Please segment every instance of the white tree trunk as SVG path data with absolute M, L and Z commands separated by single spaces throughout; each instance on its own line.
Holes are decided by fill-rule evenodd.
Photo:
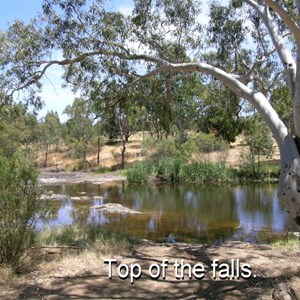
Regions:
M 281 168 L 280 179 L 280 183 L 278 196 L 279 198 L 298 225 L 300 225 L 300 159 L 298 150 L 293 138 L 289 133 L 284 140 L 280 148 Z
M 293 102 L 293 116 L 294 124 L 295 134 L 299 139 L 300 137 L 300 72 L 297 72 L 294 84 L 295 84 L 295 92 Z M 297 70 L 300 70 L 300 63 L 299 58 L 300 60 L 300 54 L 298 54 L 297 65 Z

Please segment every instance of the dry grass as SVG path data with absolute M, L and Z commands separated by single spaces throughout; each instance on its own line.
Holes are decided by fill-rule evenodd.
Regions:
M 300 241 L 298 237 L 290 237 L 286 240 L 278 240 L 272 243 L 271 245 L 274 249 L 278 249 L 283 250 L 289 252 L 299 252 L 300 250 Z
M 200 160 L 209 160 L 215 162 L 224 162 L 226 166 L 237 167 L 244 163 L 241 159 L 241 154 L 245 149 L 245 144 L 242 136 L 238 136 L 235 143 L 231 144 L 229 150 L 221 153 L 219 152 L 214 152 L 207 154 L 200 154 Z M 56 167 L 60 170 L 73 171 L 79 167 L 79 159 L 70 158 L 67 154 L 68 148 L 64 148 L 58 152 L 50 151 L 48 158 L 48 167 Z M 122 146 L 120 142 L 113 145 L 105 145 L 102 149 L 100 155 L 100 164 L 102 168 L 111 168 L 121 163 L 121 159 L 120 155 Z M 148 134 L 136 133 L 130 139 L 127 145 L 126 156 L 126 162 L 131 163 L 142 160 L 141 152 L 143 138 L 150 136 Z M 97 167 L 97 149 L 92 149 L 87 157 L 88 161 L 94 166 Z M 44 161 L 44 151 L 39 151 L 37 162 L 39 166 L 42 166 Z M 275 160 L 279 160 L 279 151 L 274 141 L 274 153 L 272 159 Z M 199 161 L 199 155 L 195 155 L 195 159 Z

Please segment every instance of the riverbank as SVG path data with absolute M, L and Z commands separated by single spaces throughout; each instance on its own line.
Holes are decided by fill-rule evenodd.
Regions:
M 53 172 L 41 169 L 38 177 L 40 182 L 47 185 L 55 184 L 72 184 L 88 182 L 95 184 L 107 183 L 108 182 L 124 181 L 127 178 L 120 174 L 120 171 L 111 172 L 103 174 L 99 174 L 90 172 Z
M 0 299 L 98 299 L 102 298 L 147 299 L 222 299 L 226 300 L 237 299 L 272 299 L 272 290 L 277 283 L 284 282 L 294 285 L 299 288 L 300 264 L 299 257 L 300 251 L 299 247 L 287 248 L 282 248 L 238 242 L 225 243 L 217 246 L 204 244 L 158 244 L 143 240 L 137 242 L 125 253 L 97 253 L 75 249 L 55 248 L 48 248 L 32 249 L 28 255 L 30 259 L 30 271 L 23 270 L 23 274 L 13 275 L 6 269 L 0 269 Z M 223 279 L 213 277 L 212 262 L 215 260 L 224 263 L 231 268 L 232 260 L 240 265 L 247 264 L 251 267 L 251 277 L 246 279 L 236 279 L 237 269 L 235 271 L 235 278 Z M 130 283 L 130 276 L 126 279 L 119 279 L 117 272 L 117 267 L 113 263 L 111 280 L 108 275 L 108 264 L 103 261 L 107 259 L 116 259 L 120 263 L 128 265 L 135 264 L 140 266 L 142 273 L 139 279 L 134 279 L 134 283 Z M 174 265 L 177 261 L 181 263 L 183 259 L 185 264 L 203 266 L 205 271 L 202 279 L 196 279 L 192 272 L 191 280 L 185 271 L 183 278 L 176 278 Z M 167 265 L 165 278 L 152 279 L 149 274 L 149 267 L 154 264 L 161 264 L 164 260 Z

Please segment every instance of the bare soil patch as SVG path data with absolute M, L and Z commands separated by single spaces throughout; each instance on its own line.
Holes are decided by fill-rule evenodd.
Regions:
M 103 174 L 99 174 L 88 172 L 57 172 L 41 171 L 39 176 L 39 180 L 43 183 L 48 185 L 55 184 L 64 184 L 68 183 L 72 184 L 86 182 L 90 182 L 94 184 L 99 184 L 109 182 L 123 181 L 126 178 L 119 173 L 121 172 L 111 172 Z
M 291 282 L 300 277 L 300 271 L 299 248 L 292 251 L 271 248 L 270 246 L 254 245 L 248 243 L 236 242 L 225 243 L 219 246 L 207 245 L 173 244 L 157 244 L 147 241 L 143 241 L 133 247 L 131 251 L 125 255 L 99 255 L 89 252 L 62 254 L 58 252 L 54 255 L 44 251 L 43 260 L 35 264 L 36 268 L 28 274 L 11 277 L 0 272 L 0 299 L 7 299 L 138 299 L 220 299 L 224 300 L 235 299 L 272 299 L 272 290 L 278 282 Z M 211 264 L 214 259 L 230 264 L 232 259 L 239 259 L 241 263 L 249 263 L 251 267 L 253 276 L 249 279 L 222 280 L 213 278 Z M 117 268 L 113 267 L 112 279 L 108 279 L 108 265 L 104 263 L 104 259 L 117 259 L 119 263 L 138 263 L 142 268 L 142 276 L 131 285 L 130 278 L 122 280 L 117 275 Z M 173 263 L 177 260 L 193 265 L 200 262 L 205 268 L 205 277 L 200 280 L 193 278 L 189 280 L 187 272 L 182 280 L 175 279 Z M 156 280 L 150 278 L 148 271 L 149 266 L 154 263 L 160 264 L 165 259 L 169 260 L 165 279 L 160 278 Z

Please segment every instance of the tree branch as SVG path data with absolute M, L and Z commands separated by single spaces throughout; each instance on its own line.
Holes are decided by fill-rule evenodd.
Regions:
M 143 54 L 125 54 L 121 52 L 104 50 L 103 48 L 98 50 L 84 53 L 72 59 L 57 60 L 47 61 L 36 62 L 35 65 L 40 66 L 45 65 L 42 69 L 35 72 L 33 74 L 29 80 L 23 84 L 19 85 L 10 92 L 9 96 L 12 96 L 15 92 L 23 89 L 29 86 L 38 82 L 45 74 L 48 68 L 54 65 L 61 65 L 59 66 L 71 65 L 75 63 L 78 63 L 89 57 L 100 55 L 113 56 L 121 58 L 119 59 L 136 60 L 143 60 L 154 63 L 158 65 L 168 64 L 168 62 L 162 59 Z M 22 66 L 21 68 L 26 68 L 26 66 Z M 34 64 L 32 61 L 32 67 Z
M 277 3 L 271 0 L 265 0 L 264 2 L 270 7 L 279 15 L 281 19 L 290 30 L 291 32 L 294 36 L 296 40 L 298 46 L 300 49 L 300 30 L 298 26 L 293 21 L 284 9 Z
M 259 5 L 256 1 L 252 0 L 245 0 L 246 4 L 247 3 L 258 12 L 262 19 L 271 37 L 273 44 L 280 59 L 283 67 L 285 70 L 286 75 L 289 87 L 290 94 L 292 99 L 294 100 L 295 90 L 295 85 L 294 83 L 296 79 L 296 64 L 290 52 L 284 44 L 282 37 L 278 33 L 278 28 L 276 24 L 273 20 L 270 14 L 268 6 Z

